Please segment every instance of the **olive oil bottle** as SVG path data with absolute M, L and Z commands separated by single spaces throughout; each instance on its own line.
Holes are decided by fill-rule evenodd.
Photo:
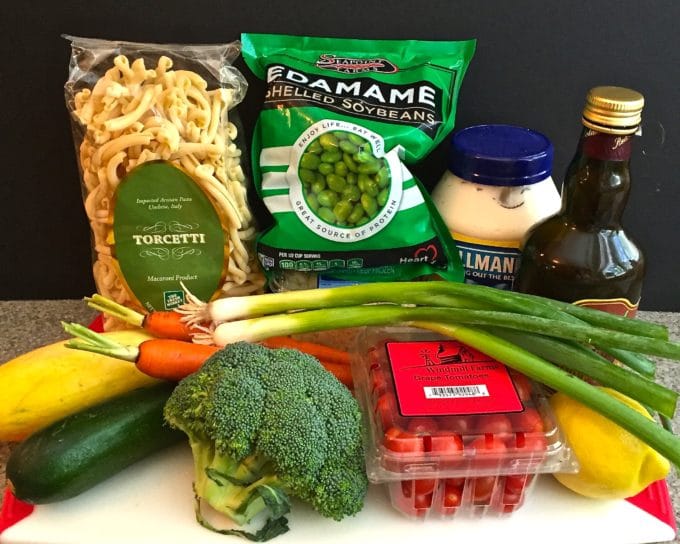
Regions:
M 616 314 L 634 316 L 639 304 L 645 268 L 644 255 L 622 226 L 621 218 L 628 199 L 631 180 L 629 166 L 634 136 L 640 126 L 644 97 L 634 90 L 618 87 L 595 87 L 588 92 L 582 118 L 583 128 L 576 153 L 567 170 L 562 190 L 561 212 L 534 227 L 524 239 L 517 285 L 517 290 L 596 308 Z

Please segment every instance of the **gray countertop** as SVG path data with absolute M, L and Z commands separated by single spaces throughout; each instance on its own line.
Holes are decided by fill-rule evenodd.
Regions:
M 55 301 L 0 301 L 0 364 L 20 354 L 40 346 L 62 339 L 67 338 L 60 325 L 60 321 L 71 321 L 87 324 L 97 315 L 80 300 L 57 300 Z M 680 313 L 656 312 L 640 312 L 640 318 L 657 322 L 668 326 L 671 338 L 680 342 Z M 659 361 L 658 372 L 659 381 L 680 392 L 680 364 L 663 361 Z M 680 526 L 680 481 L 674 469 L 668 479 L 677 522 Z M 11 445 L 0 442 L 0 502 L 5 488 L 4 467 Z M 674 428 L 680 433 L 680 414 L 674 418 Z M 680 537 L 673 542 L 680 543 Z

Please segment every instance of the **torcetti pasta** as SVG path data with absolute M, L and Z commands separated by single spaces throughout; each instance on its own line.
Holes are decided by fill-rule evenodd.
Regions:
M 193 46 L 160 45 L 72 38 L 72 54 L 69 78 L 65 87 L 67 105 L 72 117 L 82 181 L 85 210 L 91 226 L 93 245 L 93 272 L 98 292 L 118 302 L 149 311 L 176 307 L 184 302 L 184 287 L 202 299 L 251 294 L 262 290 L 264 280 L 250 248 L 257 230 L 248 204 L 246 177 L 241 165 L 242 151 L 237 143 L 239 132 L 234 108 L 243 98 L 247 85 L 243 76 L 230 64 L 239 52 L 239 43 Z

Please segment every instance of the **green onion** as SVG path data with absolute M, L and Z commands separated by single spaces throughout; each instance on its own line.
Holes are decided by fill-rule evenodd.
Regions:
M 668 417 L 662 414 L 659 414 L 659 418 L 662 426 L 665 429 L 669 432 L 673 433 L 673 425 L 672 420 Z
M 593 312 L 591 309 L 585 308 L 562 302 L 540 298 L 533 295 L 529 297 L 534 300 L 545 301 L 550 304 L 561 310 L 560 314 L 556 316 L 559 320 L 572 323 L 587 324 L 601 324 L 605 325 L 611 322 L 611 317 L 607 316 L 603 319 L 599 314 L 606 313 L 599 311 Z M 644 376 L 651 378 L 655 375 L 656 367 L 655 363 L 642 355 L 629 351 L 609 346 L 602 349 L 605 353 Z M 647 336 L 655 337 L 660 339 L 667 340 L 669 335 L 664 327 L 652 324 L 653 329 L 649 329 Z M 627 332 L 635 332 L 628 327 Z M 575 311 L 574 312 L 574 308 L 579 308 Z
M 192 324 L 198 324 L 206 322 L 220 323 L 248 317 L 277 314 L 288 311 L 305 310 L 352 306 L 373 303 L 383 303 L 437 306 L 500 308 L 542 315 L 554 315 L 556 310 L 543 303 L 535 301 L 524 302 L 503 291 L 492 289 L 468 292 L 461 284 L 443 282 L 407 282 L 403 283 L 377 283 L 327 289 L 314 289 L 219 299 L 206 304 L 187 292 L 187 303 L 178 310 L 187 315 L 187 321 Z
M 564 313 L 572 313 L 572 305 L 538 297 L 481 286 L 459 283 L 434 281 L 421 282 L 376 283 L 326 289 L 314 289 L 241 297 L 218 299 L 206 304 L 187 292 L 188 303 L 182 306 L 180 311 L 186 314 L 189 324 L 203 323 L 207 321 L 218 323 L 249 317 L 283 313 L 289 311 L 344 307 L 372 303 L 383 303 L 471 308 L 483 307 L 550 319 L 564 319 Z M 578 316 L 581 320 L 597 322 L 599 327 L 667 341 L 667 330 L 660 325 L 622 317 L 587 308 L 578 307 Z
M 668 329 L 662 325 L 628 317 L 621 316 L 586 307 L 532 295 L 522 295 L 529 297 L 534 300 L 541 300 L 583 321 L 599 327 L 630 331 L 643 336 L 648 336 L 662 340 L 668 340 Z
M 482 331 L 459 326 L 444 325 L 439 323 L 413 322 L 414 326 L 425 328 L 456 339 L 502 362 L 508 366 L 556 390 L 560 391 L 605 416 L 647 444 L 680 468 L 680 439 L 654 422 L 603 391 L 564 371 L 516 345 Z
M 621 316 L 598 310 L 534 295 L 515 293 L 515 295 L 526 298 L 549 305 L 590 324 L 600 327 L 626 331 L 663 340 L 668 340 L 668 332 L 667 328 L 661 325 Z
M 528 351 L 577 375 L 586 376 L 601 385 L 615 389 L 660 413 L 672 417 L 676 410 L 678 395 L 677 393 L 651 380 L 633 373 L 612 363 L 592 350 L 577 344 L 529 333 L 522 333 L 508 329 L 495 328 L 490 331 L 493 335 L 517 345 Z
M 507 312 L 431 307 L 410 307 L 387 305 L 372 305 L 368 306 L 344 306 L 341 311 L 335 308 L 295 312 L 291 314 L 273 315 L 248 320 L 220 323 L 213 332 L 194 336 L 204 342 L 223 346 L 238 340 L 258 341 L 272 336 L 368 325 L 379 325 L 416 320 L 453 324 L 497 326 L 570 340 L 574 340 L 597 347 L 615 346 L 656 356 L 680 359 L 680 344 L 658 339 L 584 325 Z
M 616 360 L 642 375 L 648 378 L 654 378 L 656 371 L 656 363 L 652 360 L 638 353 L 636 353 L 626 350 L 610 347 L 605 350 L 607 354 L 612 356 Z

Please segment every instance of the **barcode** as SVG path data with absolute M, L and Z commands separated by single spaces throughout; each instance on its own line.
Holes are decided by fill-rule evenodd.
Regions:
M 455 386 L 433 387 L 424 387 L 425 395 L 427 399 L 448 398 L 479 397 L 488 397 L 489 393 L 486 385 L 481 384 L 479 385 Z

